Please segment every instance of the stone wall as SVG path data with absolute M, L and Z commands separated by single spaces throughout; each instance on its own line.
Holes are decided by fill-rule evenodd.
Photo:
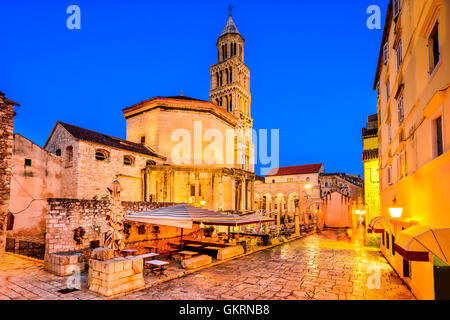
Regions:
M 12 162 L 11 199 L 9 209 L 14 215 L 14 222 L 13 229 L 8 232 L 8 237 L 18 238 L 19 237 L 31 237 L 40 242 L 44 240 L 45 226 L 45 219 L 47 203 L 46 198 L 58 198 L 62 197 L 61 181 L 61 158 L 55 155 L 50 153 L 19 134 L 14 134 L 14 140 Z
M 13 131 L 14 105 L 18 105 L 16 103 L 4 97 L 4 93 L 0 92 L 0 256 L 3 255 L 6 243 L 6 232 L 7 226 L 6 226 L 10 195 L 11 167 L 11 163 L 13 139 Z
M 48 206 L 46 218 L 46 234 L 45 238 L 46 250 L 46 259 L 49 254 L 82 250 L 90 247 L 90 241 L 97 240 L 101 240 L 106 229 L 106 215 L 110 207 L 110 202 L 105 200 L 89 200 L 67 199 L 54 199 L 48 199 Z M 131 202 L 122 202 L 123 207 L 126 214 L 158 208 L 173 205 L 169 203 Z M 73 238 L 74 230 L 81 226 L 86 232 L 84 239 L 80 245 L 77 245 Z M 94 230 L 94 226 L 100 226 L 100 235 Z

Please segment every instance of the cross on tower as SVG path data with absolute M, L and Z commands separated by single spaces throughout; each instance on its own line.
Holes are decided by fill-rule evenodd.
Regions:
M 228 14 L 231 15 L 231 13 L 234 7 L 230 4 L 229 6 L 228 4 L 228 9 L 226 10 L 230 13 Z

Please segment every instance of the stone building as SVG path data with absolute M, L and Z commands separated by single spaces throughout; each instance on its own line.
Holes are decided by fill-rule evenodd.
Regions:
M 380 184 L 381 192 L 380 214 L 388 221 L 382 237 L 381 251 L 397 272 L 410 287 L 418 299 L 439 299 L 446 290 L 446 299 L 449 299 L 448 283 L 439 278 L 439 267 L 446 264 L 434 254 L 427 251 L 420 253 L 428 258 L 420 261 L 410 256 L 418 256 L 397 244 L 397 238 L 410 237 L 406 234 L 419 227 L 430 230 L 450 226 L 450 199 L 449 195 L 450 185 L 450 10 L 450 2 L 439 0 L 396 0 L 389 3 L 373 88 L 377 90 Z M 401 216 L 391 216 L 389 208 L 393 207 L 402 208 Z
M 4 94 L 0 91 L 0 257 L 3 255 L 6 243 L 6 234 L 8 227 L 8 212 L 10 196 L 11 168 L 12 149 L 13 141 L 13 119 L 15 114 L 14 107 L 20 105 L 6 98 Z
M 321 197 L 323 197 L 330 193 L 334 192 L 338 192 L 349 197 L 355 201 L 362 203 L 363 195 L 364 180 L 359 175 L 355 175 L 343 173 L 322 173 L 319 177 L 321 193 Z
M 364 195 L 365 203 L 366 219 L 369 223 L 374 217 L 380 216 L 380 191 L 378 145 L 378 117 L 376 113 L 375 115 L 368 116 L 367 127 L 362 129 L 363 149 L 364 177 Z
M 126 140 L 117 138 L 62 122 L 57 122 L 42 151 L 31 144 L 21 153 L 40 158 L 52 158 L 50 162 L 40 163 L 31 159 L 33 165 L 22 168 L 19 163 L 15 168 L 19 177 L 28 179 L 29 170 L 34 170 L 33 178 L 48 186 L 60 182 L 60 194 L 53 192 L 47 193 L 64 198 L 94 200 L 106 199 L 108 195 L 106 189 L 113 180 L 119 180 L 124 190 L 121 196 L 123 201 L 149 201 L 177 203 L 190 203 L 211 209 L 227 211 L 244 211 L 253 209 L 254 199 L 254 147 L 252 141 L 252 121 L 250 109 L 249 70 L 244 63 L 244 40 L 238 31 L 230 15 L 227 23 L 216 43 L 218 54 L 217 63 L 211 66 L 211 81 L 210 102 L 184 96 L 154 97 L 122 110 L 127 123 Z M 60 162 L 61 170 L 57 177 L 41 175 L 46 166 L 55 160 Z M 24 203 L 19 191 L 13 195 L 18 199 L 16 208 Z M 45 151 L 57 157 L 48 157 Z M 43 179 L 52 180 L 44 183 Z
M 144 145 L 121 139 L 71 125 L 61 122 L 57 122 L 44 147 L 49 152 L 61 158 L 62 171 L 61 176 L 61 197 L 68 198 L 93 200 L 108 199 L 107 188 L 113 180 L 118 179 L 124 189 L 122 196 L 123 201 L 141 201 L 143 197 L 143 190 L 142 186 L 143 174 L 142 169 L 149 165 L 162 164 L 165 158 L 155 153 Z
M 304 165 L 276 168 L 271 169 L 264 179 L 264 182 L 258 180 L 255 185 L 255 208 L 266 211 L 272 216 L 278 212 L 281 216 L 285 215 L 293 219 L 295 213 L 295 205 L 298 203 L 302 215 L 304 215 L 306 221 L 313 219 L 314 214 L 317 214 L 320 219 L 321 197 L 319 178 L 320 174 L 324 172 L 323 164 L 313 164 L 311 165 Z
M 14 217 L 13 229 L 8 232 L 8 237 L 12 237 L 18 239 L 25 237 L 27 241 L 42 242 L 44 238 L 45 228 L 45 218 L 47 202 L 47 198 L 58 198 L 62 197 L 62 187 L 61 183 L 62 173 L 61 158 L 47 151 L 19 134 L 14 134 L 12 161 L 11 197 L 13 201 L 10 202 L 9 209 Z

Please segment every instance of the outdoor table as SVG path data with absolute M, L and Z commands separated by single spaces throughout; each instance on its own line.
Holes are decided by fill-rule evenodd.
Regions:
M 193 256 L 198 254 L 198 252 L 188 251 L 181 251 L 179 252 L 180 258 L 181 260 L 192 257 Z
M 149 258 L 156 257 L 154 256 L 159 256 L 159 254 L 157 253 L 146 253 L 148 254 L 144 254 L 137 256 L 144 259 L 144 261 Z
M 172 259 L 174 254 L 177 254 L 178 252 L 178 250 L 173 248 L 168 248 L 167 251 L 169 254 L 169 258 Z
M 156 274 L 158 273 L 154 271 L 159 271 L 159 275 L 164 275 L 164 267 L 169 264 L 168 262 L 159 260 L 149 260 L 151 261 L 146 261 L 145 264 L 149 265 L 152 273 Z
M 186 244 L 186 246 L 197 248 L 199 248 L 203 246 L 204 245 L 196 244 Z
M 129 255 L 133 255 L 139 250 L 135 249 L 125 249 L 121 251 L 121 253 L 123 252 L 124 254 L 128 256 Z
M 152 253 L 154 249 L 155 253 L 158 253 L 158 247 L 156 246 L 145 246 L 145 248 L 149 250 L 151 254 Z

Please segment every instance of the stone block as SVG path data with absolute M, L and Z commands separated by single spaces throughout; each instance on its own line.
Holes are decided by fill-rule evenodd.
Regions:
M 217 258 L 219 260 L 223 260 L 240 255 L 244 254 L 244 250 L 242 246 L 238 245 L 240 246 L 233 246 L 222 248 L 219 251 L 218 249 Z
M 113 249 L 105 248 L 97 248 L 92 251 L 91 258 L 92 259 L 103 261 L 109 260 L 114 258 L 114 251 Z
M 136 259 L 132 261 L 132 268 L 135 274 L 136 273 L 142 273 L 143 271 L 143 259 Z
M 182 267 L 186 269 L 193 269 L 198 268 L 205 265 L 212 263 L 212 259 L 210 256 L 206 255 L 201 255 L 199 256 L 198 256 L 183 260 L 181 263 Z

